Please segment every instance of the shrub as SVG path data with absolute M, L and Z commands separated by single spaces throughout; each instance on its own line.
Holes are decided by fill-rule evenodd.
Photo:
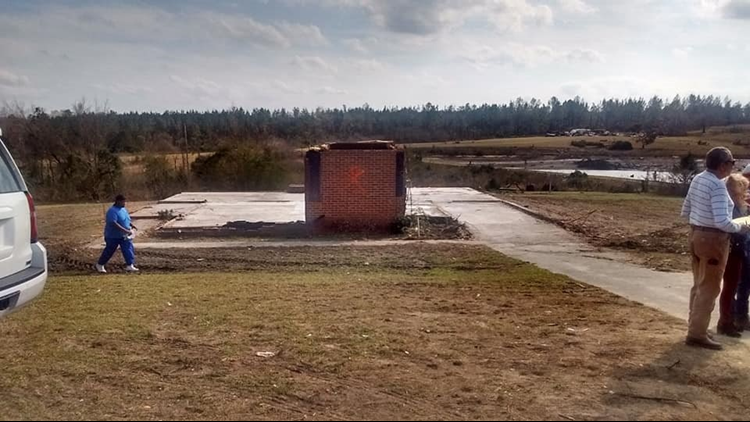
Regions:
M 575 147 L 582 148 L 586 148 L 587 146 L 587 142 L 584 140 L 573 140 L 575 141 L 571 141 L 571 145 Z
M 202 186 L 210 189 L 250 191 L 277 190 L 284 190 L 290 180 L 290 176 L 287 166 L 287 158 L 283 151 L 267 146 L 258 146 L 253 145 L 234 148 L 226 147 L 209 156 L 200 157 L 192 164 L 192 172 Z
M 165 156 L 149 156 L 142 159 L 143 167 L 143 172 L 147 187 L 152 197 L 163 198 L 179 193 L 183 188 L 187 186 L 187 178 L 184 173 L 175 169 Z
M 615 170 L 618 166 L 604 159 L 586 159 L 577 163 L 577 167 L 580 169 L 595 170 Z
M 634 148 L 631 142 L 627 141 L 616 141 L 610 145 L 608 149 L 610 150 L 617 151 L 629 151 L 634 149 Z
M 581 140 L 576 140 L 571 142 L 571 145 L 575 147 L 582 148 L 592 147 L 593 148 L 603 148 L 607 145 L 603 142 L 599 141 L 587 141 L 583 139 L 579 139 Z
M 568 187 L 576 189 L 584 189 L 588 186 L 589 180 L 587 174 L 578 170 L 576 170 L 565 178 L 565 181 Z
M 499 189 L 500 189 L 500 185 L 497 180 L 493 177 L 488 182 L 485 187 L 486 190 L 491 191 L 495 191 Z

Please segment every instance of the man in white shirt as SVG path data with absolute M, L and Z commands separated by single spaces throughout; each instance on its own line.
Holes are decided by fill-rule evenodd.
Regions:
M 732 221 L 733 202 L 729 195 L 724 181 L 732 172 L 736 163 L 731 152 L 726 148 L 720 147 L 710 150 L 705 159 L 706 170 L 695 177 L 692 182 L 682 210 L 682 216 L 689 218 L 691 228 L 690 245 L 693 261 L 692 266 L 694 278 L 694 286 L 691 290 L 689 328 L 686 344 L 690 346 L 713 350 L 722 350 L 723 346 L 711 338 L 708 332 L 712 313 L 721 290 L 722 279 L 726 266 L 730 248 L 729 242 L 730 234 L 748 230 Z

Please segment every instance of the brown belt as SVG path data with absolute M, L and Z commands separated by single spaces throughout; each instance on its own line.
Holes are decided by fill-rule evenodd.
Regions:
M 691 225 L 692 229 L 698 231 L 713 233 L 724 234 L 728 234 L 728 233 L 718 229 L 714 228 L 705 227 L 701 226 Z

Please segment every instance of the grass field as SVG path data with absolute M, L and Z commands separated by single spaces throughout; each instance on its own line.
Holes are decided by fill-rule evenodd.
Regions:
M 748 412 L 750 384 L 741 346 L 719 356 L 687 349 L 680 344 L 685 324 L 656 312 L 478 247 L 426 249 L 433 262 L 429 267 L 374 265 L 338 254 L 344 264 L 314 271 L 293 270 L 202 273 L 160 273 L 135 276 L 53 276 L 42 300 L 0 322 L 4 353 L 0 354 L 0 400 L 5 408 L 0 419 L 222 419 L 300 419 L 323 420 L 362 419 L 686 419 L 741 418 Z M 258 352 L 273 352 L 274 357 L 258 357 Z
M 143 159 L 149 156 L 149 154 L 120 154 L 119 157 L 123 165 L 123 173 L 127 175 L 134 175 L 141 174 L 144 169 Z M 152 155 L 164 158 L 170 165 L 173 169 L 182 169 L 184 166 L 184 156 L 180 153 L 170 153 L 166 154 L 154 154 Z M 212 155 L 211 151 L 202 153 L 191 153 L 187 154 L 187 161 L 188 167 L 200 157 Z
M 742 419 L 750 409 L 749 349 L 738 342 L 719 355 L 684 347 L 684 322 L 597 289 L 473 245 L 432 245 L 417 243 L 392 247 L 268 248 L 178 251 L 138 251 L 144 275 L 92 275 L 88 260 L 82 268 L 55 267 L 42 299 L 0 322 L 1 352 L 0 403 L 4 404 L 1 420 L 94 419 L 207 420 L 486 419 L 666 419 L 677 420 Z M 39 207 L 40 230 L 52 256 L 93 257 L 98 251 L 76 249 L 100 233 L 101 204 Z M 674 206 L 658 197 L 558 194 L 550 196 L 562 204 L 586 204 L 640 223 L 645 232 L 657 227 Z M 644 208 L 649 203 L 654 211 L 627 218 L 624 211 Z M 541 194 L 523 197 L 543 201 Z
M 613 152 L 604 149 L 584 149 L 573 147 L 571 141 L 583 139 L 591 142 L 624 140 L 632 142 L 635 149 L 624 154 L 637 155 L 680 155 L 689 152 L 696 154 L 704 154 L 710 149 L 717 146 L 725 146 L 731 148 L 736 155 L 750 156 L 750 128 L 743 127 L 741 133 L 731 133 L 728 128 L 712 128 L 704 135 L 699 132 L 692 132 L 685 136 L 673 137 L 659 137 L 655 143 L 648 146 L 644 152 L 634 140 L 627 136 L 566 137 L 534 137 L 506 138 L 428 143 L 407 144 L 406 147 L 410 149 L 481 149 L 504 148 L 532 148 L 581 151 L 596 153 L 608 154 Z M 736 145 L 735 141 L 742 141 L 742 145 Z
M 113 204 L 110 203 L 84 203 L 80 204 L 48 205 L 36 206 L 39 229 L 39 234 L 41 241 L 54 249 L 59 248 L 59 245 L 70 245 L 77 247 L 102 237 L 104 229 L 104 217 L 108 208 Z M 127 204 L 130 214 L 146 206 L 151 202 L 132 202 Z

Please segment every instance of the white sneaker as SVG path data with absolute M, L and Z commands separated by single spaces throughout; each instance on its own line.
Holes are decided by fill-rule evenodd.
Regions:
M 97 263 L 95 266 L 97 272 L 102 274 L 107 273 L 107 272 L 104 266 Z
M 128 265 L 125 269 L 126 272 L 139 272 L 140 270 L 136 267 L 133 265 Z

